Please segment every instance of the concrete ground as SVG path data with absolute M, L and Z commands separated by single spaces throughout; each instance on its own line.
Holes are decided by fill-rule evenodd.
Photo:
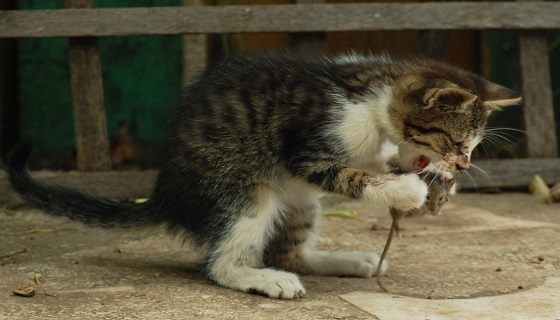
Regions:
M 350 319 L 560 319 L 560 204 L 548 205 L 528 194 L 518 193 L 499 194 L 458 194 L 444 209 L 442 216 L 402 220 L 403 239 L 395 239 L 387 258 L 391 267 L 382 280 L 389 292 L 385 293 L 378 286 L 375 279 L 307 276 L 300 277 L 308 293 L 298 300 L 275 300 L 218 287 L 201 275 L 197 259 L 180 241 L 171 238 L 158 228 L 129 232 L 93 229 L 64 219 L 50 217 L 33 209 L 4 207 L 0 213 L 0 319 Z M 325 198 L 326 209 L 357 210 L 356 218 L 324 217 L 318 242 L 319 247 L 326 250 L 369 251 L 381 252 L 388 234 L 387 230 L 371 230 L 372 225 L 390 226 L 390 218 L 386 208 L 374 208 L 334 198 Z M 32 281 L 35 274 L 43 275 L 34 297 L 17 297 L 12 292 L 23 286 L 35 287 Z

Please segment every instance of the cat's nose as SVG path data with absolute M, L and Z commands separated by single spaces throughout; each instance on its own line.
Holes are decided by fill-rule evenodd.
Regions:
M 467 164 L 461 163 L 457 163 L 456 165 L 456 169 L 459 170 L 465 170 L 469 168 L 470 167 L 470 163 L 465 163 Z
M 468 155 L 464 154 L 462 155 L 457 157 L 456 160 L 456 169 L 459 170 L 464 170 L 469 168 L 470 166 L 470 161 Z

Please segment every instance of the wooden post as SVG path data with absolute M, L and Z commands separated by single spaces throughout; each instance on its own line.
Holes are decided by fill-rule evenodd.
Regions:
M 303 51 L 316 52 L 322 52 L 325 50 L 326 42 L 326 32 L 307 32 L 305 33 L 299 33 L 292 36 L 292 41 L 291 45 L 296 48 Z M 296 0 L 296 4 L 324 4 L 326 0 Z
M 523 86 L 524 105 L 523 110 L 526 134 L 527 134 L 527 150 L 529 158 L 553 158 L 558 157 L 556 129 L 554 114 L 553 98 L 551 86 L 550 68 L 547 41 L 545 31 L 519 31 L 519 46 L 521 75 Z
M 77 162 L 79 171 L 98 171 L 111 169 L 108 138 L 104 105 L 102 78 L 99 54 L 97 46 L 97 39 L 93 37 L 81 37 L 77 38 L 69 38 L 69 61 L 73 101 L 76 138 Z M 66 8 L 93 8 L 93 0 L 65 0 Z
M 0 39 L 0 154 L 4 160 L 7 156 L 8 152 L 13 148 L 18 139 L 18 125 L 17 92 L 18 88 L 17 81 L 17 64 L 16 43 L 15 39 Z M 0 2 L 0 10 L 13 10 L 15 6 L 15 0 Z
M 207 60 L 207 35 L 203 34 L 197 34 L 195 35 L 187 35 L 183 36 L 183 81 L 187 82 L 193 78 L 200 71 L 206 66 Z M 205 2 L 202 0 L 183 0 L 183 6 L 202 6 Z

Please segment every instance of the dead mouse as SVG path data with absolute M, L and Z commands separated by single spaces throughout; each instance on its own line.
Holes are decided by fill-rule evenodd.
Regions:
M 400 239 L 401 233 L 399 223 L 401 218 L 425 216 L 426 214 L 439 215 L 441 207 L 449 200 L 449 195 L 453 194 L 454 179 L 450 174 L 440 175 L 429 172 L 422 172 L 418 174 L 428 185 L 428 196 L 425 203 L 422 207 L 404 212 L 390 207 L 390 212 L 392 219 L 392 223 L 388 238 L 382 253 L 380 257 L 376 273 L 378 276 L 376 277 L 378 285 L 387 293 L 387 289 L 381 284 L 381 267 L 392 241 L 395 232 Z

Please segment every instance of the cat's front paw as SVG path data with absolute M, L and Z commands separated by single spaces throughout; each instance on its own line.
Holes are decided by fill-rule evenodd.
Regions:
M 241 267 L 227 266 L 223 270 L 217 266 L 210 272 L 210 277 L 220 285 L 245 292 L 262 294 L 271 298 L 280 299 L 293 299 L 303 297 L 306 292 L 297 275 L 287 272 L 270 269 L 258 269 L 246 267 Z
M 388 201 L 389 206 L 400 210 L 405 211 L 421 207 L 425 203 L 428 193 L 428 188 L 425 182 L 421 180 L 419 176 L 415 174 L 406 174 L 399 176 L 395 179 L 387 183 L 387 191 L 389 192 Z

